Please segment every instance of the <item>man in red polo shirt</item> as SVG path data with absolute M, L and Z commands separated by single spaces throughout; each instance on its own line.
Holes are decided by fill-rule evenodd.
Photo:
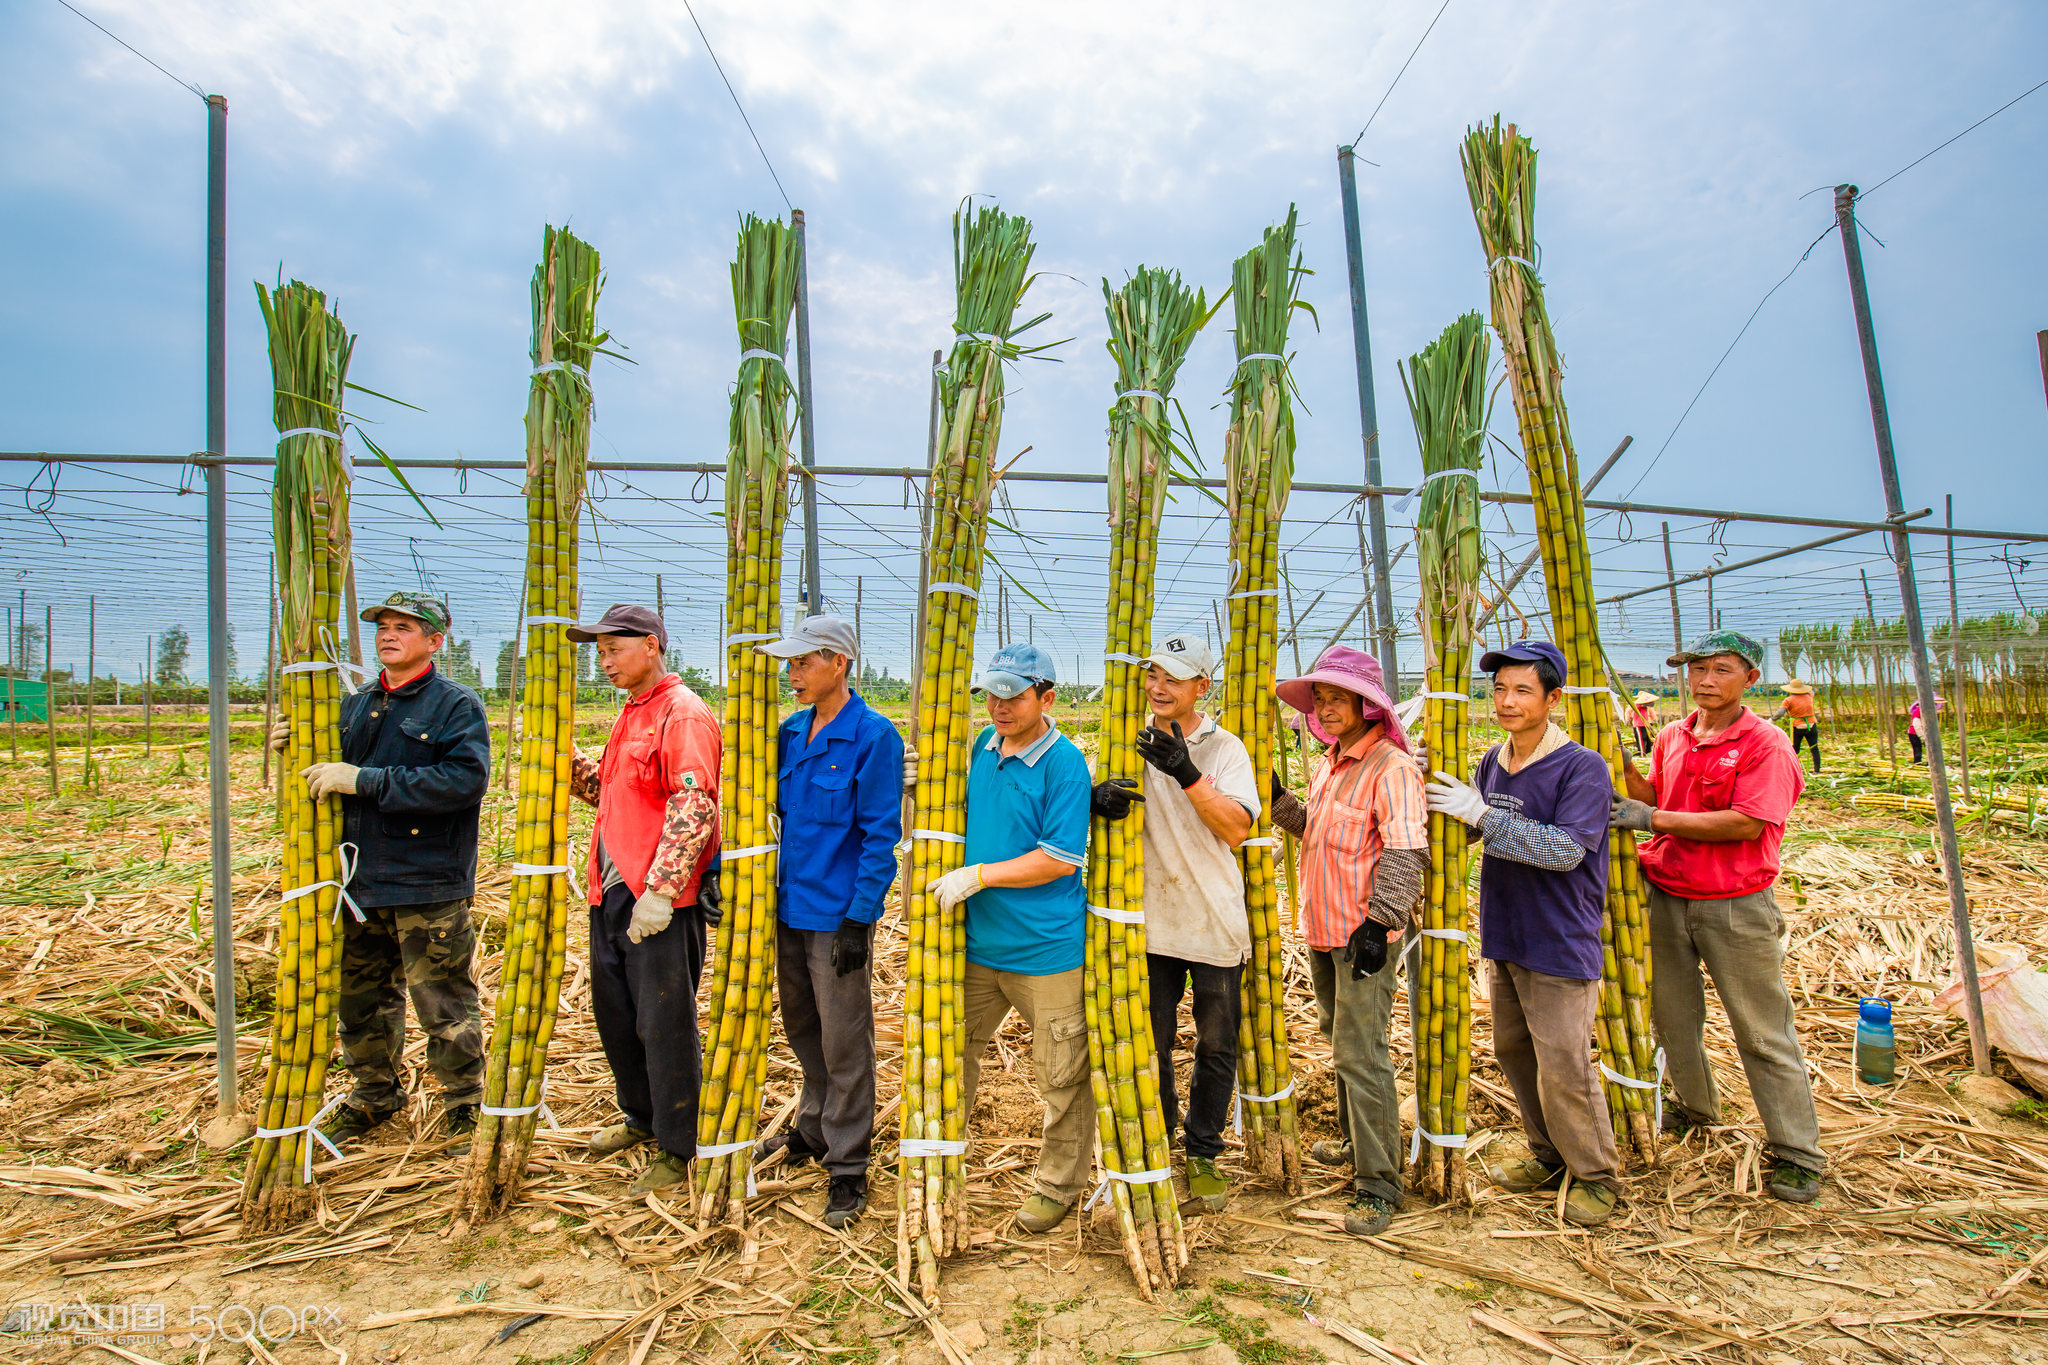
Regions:
M 1799 763 L 1784 734 L 1742 704 L 1742 695 L 1759 677 L 1762 645 L 1737 631 L 1706 633 L 1667 662 L 1684 669 L 1695 711 L 1664 728 L 1654 744 L 1648 780 L 1627 766 L 1628 798 L 1616 797 L 1612 824 L 1650 835 L 1639 848 L 1648 893 L 1653 976 L 1652 1011 L 1677 1103 L 1665 1113 L 1667 1127 L 1720 1122 L 1720 1099 L 1704 1045 L 1705 1009 L 1704 966 L 1721 998 L 1776 1165 L 1768 1183 L 1772 1195 L 1800 1204 L 1815 1200 L 1826 1161 L 1819 1149 L 1816 1111 L 1782 971 L 1784 923 L 1773 896 L 1785 823 L 1804 786 Z

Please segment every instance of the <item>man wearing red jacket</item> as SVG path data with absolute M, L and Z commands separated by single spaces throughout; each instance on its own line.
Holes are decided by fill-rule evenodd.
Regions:
M 721 725 L 710 709 L 665 666 L 666 631 L 660 617 L 645 607 L 619 604 L 593 624 L 570 627 L 569 639 L 596 643 L 599 662 L 609 681 L 630 695 L 600 759 L 574 754 L 571 790 L 597 808 L 588 866 L 592 1008 L 603 1049 L 613 1072 L 623 1121 L 599 1132 L 588 1144 L 592 1155 L 605 1156 L 653 1139 L 660 1151 L 632 1187 L 635 1195 L 682 1182 L 695 1149 L 701 1056 L 695 1004 L 710 924 L 716 922 Z

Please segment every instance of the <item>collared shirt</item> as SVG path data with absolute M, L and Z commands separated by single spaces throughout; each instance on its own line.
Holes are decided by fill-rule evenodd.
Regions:
M 600 902 L 605 882 L 599 846 L 636 897 L 644 893 L 665 830 L 671 794 L 691 790 L 706 792 L 716 810 L 722 751 L 722 727 L 707 705 L 674 674 L 669 672 L 639 697 L 628 700 L 617 719 L 598 766 L 599 792 L 587 871 L 592 905 Z M 678 907 L 696 903 L 704 871 L 719 854 L 719 838 L 715 827 L 694 865 L 666 890 Z
M 795 712 L 779 727 L 777 804 L 781 819 L 777 915 L 782 924 L 798 930 L 834 930 L 846 919 L 870 925 L 882 916 L 885 896 L 896 872 L 894 848 L 901 835 L 903 743 L 895 727 L 854 692 L 838 713 L 812 738 L 813 706 Z
M 1552 976 L 1577 980 L 1599 980 L 1602 974 L 1602 930 L 1609 875 L 1610 814 L 1615 788 L 1606 759 L 1569 739 L 1553 724 L 1532 759 L 1513 773 L 1507 769 L 1508 743 L 1497 744 L 1481 759 L 1472 782 L 1491 807 L 1565 832 L 1587 852 L 1575 868 L 1561 869 L 1542 867 L 1485 852 L 1481 865 L 1479 909 L 1482 956 Z
M 1001 754 L 1002 737 L 988 726 L 974 740 L 967 787 L 965 863 L 1005 862 L 1036 849 L 1078 869 L 1085 867 L 1092 785 L 1087 762 L 1073 742 L 1050 723 L 1045 733 L 1016 755 Z M 985 888 L 966 901 L 966 960 L 990 969 L 1027 975 L 1051 975 L 1080 968 L 1084 957 L 1085 877 L 1077 872 L 1032 888 Z
M 1665 727 L 1653 746 L 1649 779 L 1655 788 L 1657 808 L 1682 812 L 1738 811 L 1764 823 L 1758 838 L 1741 841 L 1707 842 L 1669 834 L 1652 835 L 1639 846 L 1641 869 L 1648 881 L 1674 896 L 1697 900 L 1729 899 L 1771 886 L 1778 877 L 1784 824 L 1803 789 L 1804 778 L 1785 732 L 1761 720 L 1745 705 L 1736 721 L 1713 739 L 1701 740 L 1695 735 L 1699 712 Z
M 1142 839 L 1145 875 L 1144 912 L 1148 952 L 1207 965 L 1233 967 L 1248 961 L 1251 945 L 1241 868 L 1232 847 L 1206 826 L 1188 793 L 1174 779 L 1146 764 L 1142 776 Z M 1261 799 L 1251 759 L 1242 741 L 1205 715 L 1186 738 L 1191 759 L 1218 791 L 1240 804 L 1256 818 Z
M 1341 947 L 1367 918 L 1374 870 L 1385 848 L 1427 850 L 1426 788 L 1413 759 L 1385 738 L 1384 725 L 1376 724 L 1345 749 L 1326 752 L 1311 778 L 1307 830 L 1301 855 L 1302 933 L 1311 947 L 1329 951 Z

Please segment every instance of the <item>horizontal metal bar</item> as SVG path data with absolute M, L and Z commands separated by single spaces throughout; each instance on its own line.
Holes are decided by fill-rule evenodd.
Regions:
M 1598 599 L 1598 604 L 1611 604 L 1689 584 L 1854 538 L 1871 533 L 1864 530 L 1849 530 L 1731 564 L 1718 566 L 1652 585 Z M 1910 515 L 1917 517 L 1931 515 L 1931 508 Z

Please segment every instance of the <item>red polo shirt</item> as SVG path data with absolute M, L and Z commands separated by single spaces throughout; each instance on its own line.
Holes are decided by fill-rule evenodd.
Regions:
M 1694 734 L 1699 712 L 1664 727 L 1654 744 L 1649 775 L 1659 809 L 1686 812 L 1736 810 L 1764 823 L 1760 836 L 1747 841 L 1706 842 L 1669 834 L 1654 835 L 1640 844 L 1641 871 L 1650 882 L 1673 896 L 1696 900 L 1729 899 L 1769 887 L 1778 877 L 1784 824 L 1805 785 L 1799 763 L 1784 732 L 1763 721 L 1745 705 L 1734 724 L 1710 740 L 1701 741 Z
M 597 905 L 602 895 L 597 846 L 600 841 L 635 896 L 641 895 L 663 833 L 670 795 L 686 789 L 703 789 L 717 802 L 722 746 L 722 726 L 705 703 L 672 672 L 639 697 L 628 700 L 617 720 L 598 767 L 601 787 L 587 870 L 590 900 Z M 719 854 L 719 840 L 715 830 L 688 879 L 673 897 L 678 906 L 694 904 L 703 872 Z

